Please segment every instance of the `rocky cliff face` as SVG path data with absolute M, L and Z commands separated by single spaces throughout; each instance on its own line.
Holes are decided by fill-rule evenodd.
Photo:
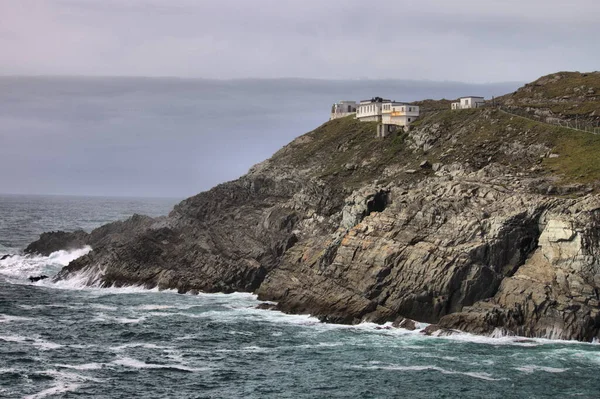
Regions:
M 175 288 L 182 292 L 253 291 L 262 299 L 276 301 L 280 310 L 296 313 L 310 313 L 330 322 L 353 323 L 368 320 L 379 322 L 408 318 L 481 334 L 512 334 L 586 340 L 600 337 L 599 295 L 600 281 L 600 199 L 594 190 L 600 166 L 583 165 L 576 145 L 564 146 L 566 134 L 578 134 L 517 118 L 492 109 L 433 111 L 424 116 L 409 133 L 376 140 L 375 125 L 345 118 L 332 121 L 299 138 L 241 178 L 181 202 L 165 219 L 140 218 L 94 230 L 86 240 L 95 249 L 62 270 L 57 279 L 86 275 L 89 284 L 114 285 L 142 284 L 148 287 Z M 587 140 L 588 152 L 600 148 L 600 138 Z

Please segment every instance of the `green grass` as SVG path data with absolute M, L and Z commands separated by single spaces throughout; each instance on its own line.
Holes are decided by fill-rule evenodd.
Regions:
M 554 152 L 560 155 L 558 158 L 548 158 L 544 160 L 544 165 L 552 169 L 562 177 L 564 183 L 576 182 L 577 183 L 596 183 L 600 182 L 600 136 L 588 133 L 580 132 L 562 128 L 557 130 L 553 136 Z
M 544 174 L 557 176 L 558 184 L 583 183 L 600 183 L 600 136 L 551 125 L 508 114 L 495 109 L 484 108 L 457 111 L 447 110 L 426 113 L 412 125 L 411 130 L 415 133 L 420 131 L 436 137 L 433 147 L 426 152 L 410 149 L 409 134 L 401 130 L 383 139 L 376 137 L 377 122 L 359 122 L 351 116 L 328 122 L 296 140 L 274 155 L 273 161 L 300 170 L 304 170 L 323 181 L 333 189 L 354 189 L 375 180 L 385 182 L 396 179 L 412 180 L 425 178 L 432 172 L 419 169 L 419 163 L 425 160 L 447 164 L 456 162 L 469 163 L 476 168 L 484 167 L 492 160 L 507 166 L 515 172 L 526 172 L 535 167 L 541 167 Z M 560 157 L 540 159 L 540 154 L 523 156 L 506 150 L 506 146 L 516 143 L 524 148 L 541 144 Z M 384 178 L 385 168 L 396 165 L 399 174 Z M 417 169 L 418 173 L 410 175 L 403 173 L 403 169 Z
M 594 112 L 600 116 L 600 73 L 560 72 L 542 77 L 535 81 L 520 88 L 517 92 L 501 97 L 500 101 L 512 100 L 517 105 L 538 108 L 546 108 L 557 114 L 561 114 L 567 117 L 588 116 Z M 594 94 L 588 94 L 589 89 L 593 90 Z

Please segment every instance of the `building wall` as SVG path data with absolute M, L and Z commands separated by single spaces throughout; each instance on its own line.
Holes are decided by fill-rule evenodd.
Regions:
M 357 111 L 357 119 L 364 120 L 364 121 L 371 120 L 381 120 L 382 108 L 382 103 L 378 102 L 371 102 L 367 103 L 362 103 L 358 106 Z M 377 117 L 374 119 L 367 119 L 367 118 Z
M 340 102 L 333 104 L 330 116 L 330 120 L 336 119 L 352 115 L 356 112 L 357 104 L 355 101 L 340 101 Z
M 456 102 L 452 103 L 451 108 L 454 109 L 468 109 L 477 108 L 484 105 L 484 100 L 483 98 L 471 97 L 462 97 L 464 98 L 460 98 L 458 102 Z
M 414 105 L 406 104 L 399 104 L 395 105 L 389 104 L 384 104 L 384 109 L 382 115 L 382 123 L 395 125 L 402 126 L 406 126 L 415 121 L 419 116 L 419 107 Z
M 379 122 L 382 120 L 382 116 L 380 115 L 375 115 L 359 117 L 357 114 L 357 119 L 364 122 L 371 121 Z
M 331 113 L 330 116 L 330 120 L 338 119 L 341 118 L 346 117 L 351 115 L 355 115 L 355 112 L 339 112 L 335 113 Z

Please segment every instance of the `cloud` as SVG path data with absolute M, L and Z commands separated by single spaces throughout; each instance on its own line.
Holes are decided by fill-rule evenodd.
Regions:
M 546 73 L 564 69 L 589 70 L 597 67 L 597 16 L 600 12 L 600 2 L 589 0 L 557 1 L 526 0 L 452 1 L 428 0 L 408 2 L 376 2 L 346 0 L 342 2 L 258 0 L 199 1 L 195 0 L 22 0 L 18 1 L 0 0 L 0 74 L 123 75 L 222 78 L 267 77 L 355 78 L 359 77 L 477 81 L 530 80 Z

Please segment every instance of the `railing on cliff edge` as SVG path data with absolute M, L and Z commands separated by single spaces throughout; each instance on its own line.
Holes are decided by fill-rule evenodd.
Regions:
M 528 111 L 518 107 L 509 107 L 498 105 L 489 105 L 505 113 L 530 120 L 535 122 L 542 123 L 554 126 L 557 126 L 569 129 L 594 134 L 600 134 L 600 121 L 594 125 L 587 120 L 576 118 L 575 121 L 569 120 L 564 120 L 557 118 L 553 121 L 544 120 L 540 117 L 536 118 Z

